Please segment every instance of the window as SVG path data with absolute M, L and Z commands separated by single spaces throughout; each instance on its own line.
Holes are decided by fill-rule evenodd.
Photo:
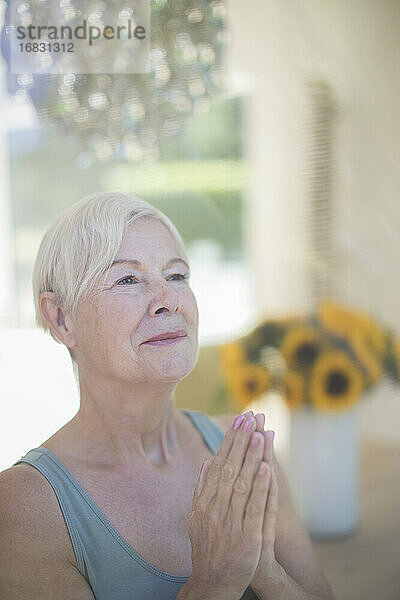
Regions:
M 240 334 L 252 317 L 252 298 L 249 272 L 243 245 L 242 226 L 246 185 L 246 167 L 242 155 L 242 98 L 220 98 L 202 106 L 201 112 L 188 118 L 178 135 L 164 138 L 158 159 L 152 162 L 119 160 L 104 164 L 93 161 L 90 152 L 81 152 L 77 138 L 48 128 L 27 128 L 10 132 L 10 187 L 14 244 L 16 297 L 15 327 L 1 334 L 2 347 L 8 350 L 0 354 L 0 372 L 4 399 L 0 435 L 0 470 L 9 467 L 23 454 L 49 437 L 75 414 L 79 404 L 77 391 L 67 350 L 35 327 L 31 280 L 35 257 L 44 232 L 62 210 L 84 196 L 98 190 L 113 190 L 137 194 L 165 212 L 177 226 L 185 242 L 192 268 L 192 286 L 198 300 L 200 315 L 200 344 L 214 344 Z

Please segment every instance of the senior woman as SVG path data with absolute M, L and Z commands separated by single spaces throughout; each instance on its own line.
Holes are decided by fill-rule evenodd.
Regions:
M 9 600 L 164 600 L 308 599 L 333 599 L 332 592 L 313 553 L 311 542 L 293 509 L 285 478 L 273 454 L 271 433 L 264 431 L 265 415 L 250 412 L 237 418 L 209 417 L 199 411 L 179 411 L 174 408 L 174 388 L 194 367 L 198 354 L 198 309 L 189 284 L 189 265 L 180 235 L 166 216 L 139 198 L 113 193 L 92 194 L 66 210 L 44 235 L 36 260 L 33 278 L 37 323 L 68 348 L 79 380 L 80 407 L 76 415 L 52 436 L 0 474 L 0 597 Z

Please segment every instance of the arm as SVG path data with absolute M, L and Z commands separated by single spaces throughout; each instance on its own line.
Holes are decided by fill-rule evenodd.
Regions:
M 324 574 L 321 566 L 315 553 L 308 533 L 296 512 L 293 503 L 288 483 L 282 468 L 275 458 L 275 465 L 278 482 L 280 500 L 278 506 L 275 552 L 278 563 L 282 566 L 288 577 L 283 579 L 282 585 L 293 591 L 293 596 L 288 593 L 282 597 L 288 598 L 311 599 L 317 598 L 327 600 L 335 600 L 332 590 Z
M 279 492 L 278 497 L 278 508 L 276 524 L 275 557 L 280 566 L 276 577 L 267 590 L 255 590 L 260 600 L 279 599 L 292 600 L 336 600 L 315 554 L 309 535 L 296 512 L 292 500 L 288 483 L 282 468 L 275 457 L 274 464 L 276 472 Z M 224 432 L 231 426 L 234 415 L 220 415 L 211 418 Z
M 56 497 L 41 475 L 28 465 L 20 464 L 0 473 L 0 597 L 9 600 L 96 600 L 90 588 L 72 561 L 73 553 L 72 545 Z

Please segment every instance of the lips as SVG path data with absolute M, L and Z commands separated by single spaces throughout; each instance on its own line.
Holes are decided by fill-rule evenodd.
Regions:
M 186 331 L 182 330 L 179 330 L 175 331 L 171 331 L 162 333 L 147 340 L 143 343 L 155 342 L 163 340 L 173 340 L 179 338 L 186 337 Z

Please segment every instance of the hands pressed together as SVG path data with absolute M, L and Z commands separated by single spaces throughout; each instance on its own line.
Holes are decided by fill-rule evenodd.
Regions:
M 217 454 L 211 459 L 204 462 L 196 485 L 191 513 L 188 521 L 192 552 L 193 573 L 191 577 L 205 593 L 209 590 L 217 597 L 240 599 L 249 585 L 256 591 L 279 575 L 281 568 L 275 558 L 274 546 L 278 505 L 278 489 L 273 448 L 274 431 L 264 431 L 265 417 L 262 413 L 253 415 L 252 411 L 236 416 L 231 427 L 227 431 Z

